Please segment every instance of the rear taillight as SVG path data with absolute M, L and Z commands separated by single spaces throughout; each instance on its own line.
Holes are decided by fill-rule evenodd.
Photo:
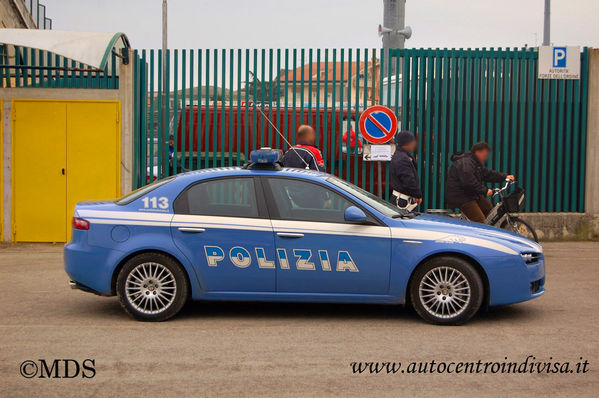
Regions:
M 73 217 L 72 221 L 72 225 L 73 229 L 82 230 L 89 230 L 90 224 L 87 220 L 81 218 Z

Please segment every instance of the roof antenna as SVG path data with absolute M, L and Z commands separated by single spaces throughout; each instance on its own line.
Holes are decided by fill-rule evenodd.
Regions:
M 309 164 L 303 159 L 295 148 L 289 142 L 286 138 L 277 128 L 268 117 L 262 111 L 260 107 L 255 106 L 253 102 L 248 104 L 248 106 L 252 106 L 260 112 L 261 114 L 269 123 L 290 148 L 300 159 L 305 165 L 305 169 L 308 170 L 310 169 Z

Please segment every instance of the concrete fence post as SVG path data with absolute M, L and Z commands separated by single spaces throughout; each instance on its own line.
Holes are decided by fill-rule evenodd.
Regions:
M 587 130 L 586 169 L 585 204 L 585 213 L 593 215 L 599 215 L 599 49 L 588 49 L 588 69 L 589 73 L 588 78 L 588 97 Z
M 133 96 L 134 82 L 134 73 L 133 69 L 134 55 L 132 50 L 129 50 L 129 63 L 126 65 L 121 62 L 119 73 L 119 99 L 121 102 L 121 194 L 125 195 L 133 189 L 133 154 L 134 150 L 133 145 L 134 125 L 133 127 L 134 100 Z

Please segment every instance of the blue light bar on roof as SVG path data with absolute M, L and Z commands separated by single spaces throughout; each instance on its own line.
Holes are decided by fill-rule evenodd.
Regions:
M 264 164 L 269 163 L 275 163 L 280 159 L 281 155 L 281 151 L 277 149 L 272 149 L 267 147 L 256 150 L 252 151 L 250 155 L 250 159 L 252 162 Z

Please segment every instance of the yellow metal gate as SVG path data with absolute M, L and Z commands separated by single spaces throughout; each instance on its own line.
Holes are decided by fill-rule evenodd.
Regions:
M 19 100 L 13 100 L 12 108 L 13 132 L 13 169 L 12 180 L 13 204 L 12 221 L 14 241 L 47 242 L 64 242 L 70 238 L 70 222 L 75 204 L 82 200 L 110 199 L 120 196 L 120 138 L 119 101 Z
M 3 135 L 3 115 L 4 111 L 3 104 L 3 99 L 0 99 L 0 243 L 4 240 L 3 230 L 4 232 L 4 204 L 3 200 L 4 196 L 4 190 L 3 192 L 4 182 L 3 178 L 4 172 L 3 160 L 4 156 Z

